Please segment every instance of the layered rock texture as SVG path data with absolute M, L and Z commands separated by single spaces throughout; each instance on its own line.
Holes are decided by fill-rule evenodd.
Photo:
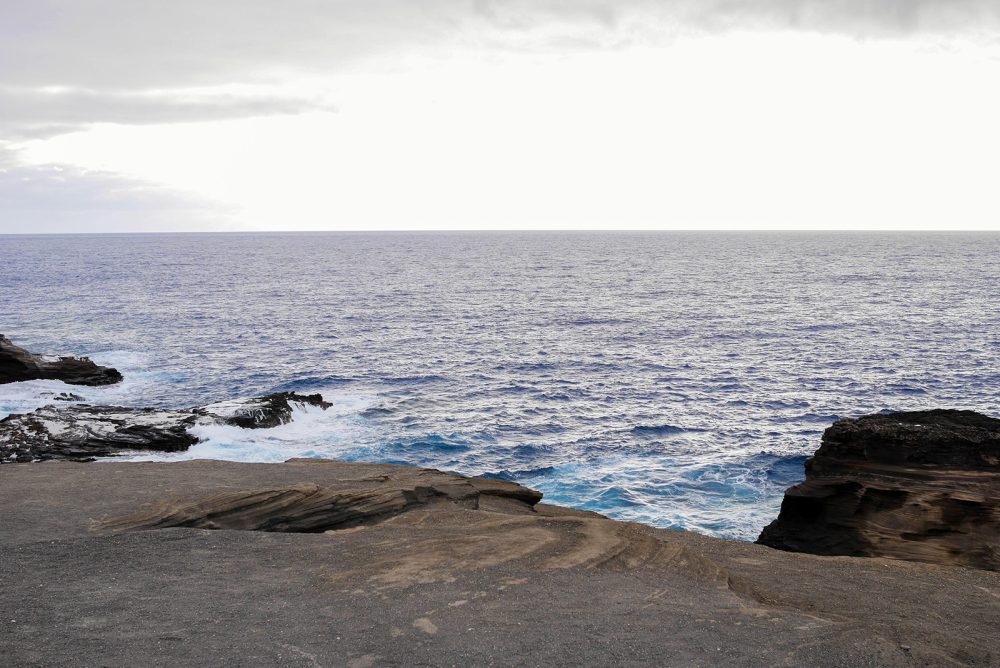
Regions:
M 89 386 L 109 385 L 120 382 L 123 378 L 120 372 L 113 368 L 99 366 L 87 358 L 61 357 L 36 355 L 16 345 L 0 334 L 0 384 L 40 379 L 57 380 L 70 384 Z
M 400 466 L 295 460 L 280 465 L 208 461 L 92 464 L 53 462 L 0 466 L 0 652 L 5 666 L 253 665 L 366 667 L 408 665 L 911 666 L 1000 664 L 1000 573 L 892 560 L 819 557 L 611 520 L 598 515 L 539 503 L 539 494 L 515 484 Z
M 316 533 L 378 523 L 410 511 L 448 502 L 462 508 L 479 509 L 485 496 L 492 501 L 510 501 L 508 508 L 527 511 L 541 500 L 542 494 L 511 482 L 479 478 L 466 478 L 429 469 L 389 467 L 392 472 L 355 479 L 337 479 L 335 485 L 306 482 L 254 489 L 222 492 L 194 500 L 168 500 L 136 513 L 96 523 L 93 527 L 97 532 L 111 532 L 178 527 L 299 533 Z M 343 464 L 316 460 L 289 460 L 288 464 L 324 466 L 336 469 Z
M 169 410 L 83 405 L 49 405 L 26 414 L 13 414 L 0 420 L 0 463 L 38 461 L 56 459 L 87 461 L 97 457 L 110 456 L 136 450 L 170 452 L 183 451 L 198 441 L 189 431 L 196 424 L 224 424 L 247 428 L 269 428 L 291 421 L 294 404 L 325 409 L 331 406 L 318 395 L 300 395 L 292 393 L 277 393 L 261 397 L 223 402 L 184 410 Z
M 936 410 L 875 415 L 838 421 L 825 431 L 820 449 L 806 463 L 806 481 L 787 490 L 779 517 L 763 530 L 757 542 L 778 549 L 826 555 L 874 556 L 1000 570 L 1000 420 L 969 411 Z

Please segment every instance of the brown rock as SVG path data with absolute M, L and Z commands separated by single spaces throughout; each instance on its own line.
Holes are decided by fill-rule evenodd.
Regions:
M 4 613 L 0 647 L 4 666 L 178 665 L 373 666 L 415 665 L 674 666 L 996 666 L 1000 660 L 1000 573 L 932 564 L 796 554 L 747 543 L 612 521 L 599 515 L 538 503 L 539 494 L 505 481 L 477 479 L 412 467 L 295 459 L 279 465 L 211 461 L 13 464 L 0 469 L 0 606 Z
M 1000 420 L 969 411 L 933 410 L 927 411 L 872 415 L 835 422 L 824 434 L 821 447 L 806 464 L 806 481 L 787 490 L 779 517 L 765 528 L 756 542 L 779 549 L 825 555 L 874 556 L 1000 570 Z
M 465 508 L 478 509 L 483 495 L 518 502 L 523 510 L 528 510 L 542 499 L 542 494 L 509 482 L 484 479 L 469 479 L 428 469 L 400 469 L 409 475 L 380 476 L 367 479 L 365 488 L 358 489 L 303 483 L 275 487 L 222 492 L 193 501 L 164 501 L 140 512 L 95 524 L 96 531 L 115 533 L 124 531 L 178 527 L 298 533 L 316 533 L 377 523 L 406 512 L 440 503 L 453 503 Z M 308 464 L 314 460 L 291 460 Z

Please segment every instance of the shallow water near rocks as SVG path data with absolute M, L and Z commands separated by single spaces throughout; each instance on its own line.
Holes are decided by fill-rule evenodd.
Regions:
M 837 418 L 881 411 L 952 407 L 1000 415 L 1000 234 L 710 233 L 325 233 L 307 234 L 0 236 L 0 331 L 31 351 L 87 355 L 126 374 L 124 384 L 88 389 L 41 380 L 0 386 L 0 415 L 34 409 L 67 389 L 94 403 L 181 408 L 277 391 L 320 392 L 335 405 L 327 411 L 302 407 L 292 423 L 261 431 L 209 425 L 196 428 L 202 443 L 179 455 L 141 455 L 143 459 L 215 458 L 242 461 L 279 461 L 298 456 L 404 463 L 514 480 L 545 492 L 547 500 L 626 519 L 750 540 L 776 515 L 784 489 L 803 478 L 802 463 L 818 446 L 822 430 Z

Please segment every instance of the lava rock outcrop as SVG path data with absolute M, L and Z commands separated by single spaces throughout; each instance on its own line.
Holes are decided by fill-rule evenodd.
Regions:
M 323 400 L 321 394 L 303 395 L 287 392 L 282 392 L 249 399 L 241 399 L 216 403 L 196 410 L 223 419 L 226 424 L 250 429 L 275 427 L 290 422 L 292 418 L 293 404 L 307 405 L 324 409 L 329 408 L 332 404 Z
M 108 385 L 120 382 L 123 378 L 122 374 L 114 368 L 99 366 L 88 358 L 62 357 L 52 357 L 34 354 L 14 344 L 4 336 L 0 334 L 0 384 L 41 379 L 62 381 L 69 384 L 92 386 Z
M 206 406 L 180 410 L 83 405 L 46 406 L 25 414 L 12 414 L 0 420 L 0 462 L 25 462 L 57 459 L 77 461 L 90 461 L 97 457 L 112 456 L 127 451 L 149 451 L 172 452 L 182 451 L 199 441 L 188 429 L 199 424 L 223 424 L 246 428 L 267 428 L 290 422 L 295 404 L 316 407 L 324 410 L 330 406 L 320 395 L 300 395 L 292 393 L 277 393 L 260 397 L 222 402 Z
M 824 555 L 872 556 L 1000 570 L 1000 420 L 970 411 L 934 410 L 874 415 L 837 421 L 825 431 L 820 449 L 806 463 L 806 480 L 787 491 L 778 518 L 763 530 L 757 542 L 778 549 Z

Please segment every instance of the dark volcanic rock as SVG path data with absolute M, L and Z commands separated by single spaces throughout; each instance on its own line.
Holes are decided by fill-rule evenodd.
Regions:
M 329 408 L 332 404 L 325 402 L 320 394 L 306 395 L 285 392 L 271 394 L 257 398 L 216 403 L 198 410 L 223 419 L 226 424 L 246 428 L 270 428 L 291 422 L 294 404 L 317 407 L 324 409 Z
M 1000 570 L 1000 420 L 969 411 L 936 410 L 876 415 L 838 421 L 825 431 L 820 449 L 806 463 L 806 481 L 787 490 L 779 517 L 762 531 L 757 543 L 785 550 L 826 555 L 875 556 Z
M 47 406 L 26 414 L 14 414 L 0 420 L 0 462 L 22 462 L 61 459 L 85 461 L 98 457 L 113 455 L 128 450 L 146 450 L 172 452 L 184 450 L 198 441 L 186 431 L 197 422 L 198 415 L 193 412 L 82 405 L 68 406 Z
M 39 379 L 59 380 L 69 384 L 93 386 L 113 384 L 121 381 L 123 377 L 116 369 L 99 366 L 87 358 L 61 357 L 50 357 L 33 354 L 15 345 L 4 336 L 0 334 L 0 384 Z
M 326 409 L 331 405 L 319 395 L 299 395 L 291 393 L 278 393 L 261 397 L 223 402 L 186 410 L 169 410 L 83 405 L 46 406 L 27 414 L 14 414 L 0 420 L 0 462 L 25 462 L 58 459 L 81 461 L 137 450 L 171 452 L 184 451 L 199 440 L 188 432 L 195 424 L 225 424 L 246 428 L 267 428 L 290 422 L 295 403 Z

